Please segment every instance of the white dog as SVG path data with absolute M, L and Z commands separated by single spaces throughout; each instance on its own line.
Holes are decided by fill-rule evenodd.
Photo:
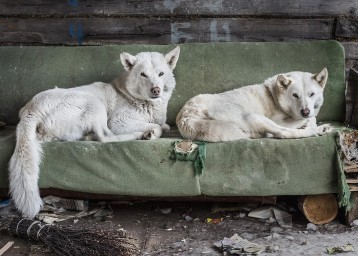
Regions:
M 166 123 L 167 105 L 176 83 L 173 73 L 181 50 L 177 47 L 165 55 L 155 52 L 143 52 L 134 56 L 128 53 L 121 53 L 120 58 L 126 72 L 122 74 L 110 84 L 98 82 L 88 85 L 66 89 L 56 88 L 39 93 L 20 110 L 20 121 L 17 127 L 16 136 L 16 147 L 9 164 L 10 193 L 18 210 L 26 217 L 32 218 L 40 211 L 42 204 L 37 183 L 39 175 L 39 166 L 41 158 L 41 141 L 71 141 L 83 139 L 88 133 L 93 133 L 96 140 L 103 142 L 109 142 L 139 139 L 155 139 L 161 137 L 163 130 L 168 132 L 170 128 Z
M 186 103 L 177 116 L 176 121 L 179 130 L 182 136 L 187 139 L 209 141 L 209 142 L 232 141 L 242 139 L 267 137 L 266 136 L 281 138 L 298 138 L 321 135 L 329 131 L 329 125 L 316 126 L 316 117 L 323 103 L 323 92 L 328 76 L 328 72 L 326 68 L 317 74 L 313 74 L 304 72 L 292 72 L 284 74 L 276 75 L 268 79 L 262 84 L 246 86 L 241 88 L 214 95 L 207 94 L 199 95 L 191 99 Z

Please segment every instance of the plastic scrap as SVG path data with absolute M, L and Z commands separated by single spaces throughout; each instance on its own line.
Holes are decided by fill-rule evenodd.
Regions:
M 224 237 L 224 239 L 215 243 L 213 245 L 224 252 L 228 252 L 231 255 L 256 255 L 264 251 L 265 251 L 266 247 L 262 245 L 257 244 L 244 239 L 237 234 L 234 234 L 232 237 L 228 238 Z
M 275 206 L 264 206 L 256 209 L 255 209 L 248 214 L 248 217 L 256 218 L 260 219 L 271 220 L 273 219 L 277 221 L 278 224 L 282 227 L 292 227 L 292 216 L 291 214 L 287 212 L 282 210 Z
M 353 252 L 355 251 L 353 245 L 348 243 L 347 245 L 334 247 L 326 248 L 327 251 L 326 252 L 331 255 L 334 254 L 348 252 Z

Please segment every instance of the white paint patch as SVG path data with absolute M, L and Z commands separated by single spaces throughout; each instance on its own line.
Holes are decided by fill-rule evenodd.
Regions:
M 175 8 L 180 5 L 181 0 L 164 0 L 163 3 L 163 4 L 166 8 L 170 9 L 170 12 L 173 13 Z
M 219 36 L 217 25 L 217 20 L 215 19 L 210 22 L 210 38 L 211 42 L 230 42 L 231 40 L 231 38 L 229 26 L 227 22 L 224 22 L 222 26 L 223 31 L 224 31 L 223 35 L 221 35 Z
M 193 37 L 189 34 L 181 30 L 183 29 L 187 29 L 191 27 L 191 24 L 188 22 L 184 22 L 182 23 L 171 23 L 171 43 L 173 44 L 178 43 L 182 40 L 180 39 L 185 39 L 185 41 L 193 39 Z

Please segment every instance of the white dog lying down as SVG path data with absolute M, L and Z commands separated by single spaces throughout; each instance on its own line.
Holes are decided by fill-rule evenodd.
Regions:
M 251 85 L 218 94 L 205 94 L 199 95 L 191 99 L 186 103 L 177 116 L 176 123 L 182 136 L 187 139 L 209 141 L 209 142 L 232 141 L 241 139 L 256 138 L 271 136 L 278 138 L 298 138 L 321 135 L 329 131 L 329 125 L 316 126 L 316 117 L 323 103 L 323 91 L 327 81 L 328 76 L 328 72 L 325 67 L 320 73 L 314 74 L 303 72 L 292 72 L 284 74 L 279 74 L 267 79 L 263 84 Z
M 88 85 L 66 89 L 56 88 L 39 93 L 20 110 L 20 121 L 17 127 L 16 136 L 16 147 L 9 165 L 10 192 L 17 208 L 24 217 L 32 218 L 40 211 L 42 204 L 37 183 L 39 175 L 39 168 L 41 157 L 41 141 L 69 141 L 80 140 L 89 133 L 94 133 L 95 139 L 104 142 L 124 141 L 138 139 L 152 139 L 159 138 L 163 132 L 170 129 L 166 122 L 167 105 L 176 83 L 173 73 L 181 50 L 177 47 L 165 55 L 155 52 L 142 52 L 135 56 L 123 52 L 119 57 L 126 71 L 110 84 L 98 82 Z

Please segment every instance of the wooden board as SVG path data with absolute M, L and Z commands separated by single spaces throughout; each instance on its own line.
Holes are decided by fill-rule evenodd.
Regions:
M 334 20 L 333 18 L 321 19 L 267 19 L 245 18 L 218 18 L 188 19 L 132 18 L 120 17 L 122 18 L 73 18 L 57 19 L 47 18 L 43 19 L 31 18 L 26 19 L 16 18 L 0 18 L 0 44 L 26 43 L 31 44 L 63 44 L 74 45 L 78 44 L 89 45 L 108 43 L 118 43 L 122 44 L 137 43 L 163 44 L 193 42 L 215 42 L 238 41 L 297 41 L 313 39 L 331 39 Z
M 256 15 L 283 16 L 336 16 L 340 15 L 349 16 L 358 16 L 358 2 L 355 0 L 343 0 L 338 2 L 335 0 L 287 0 L 283 1 L 279 0 L 273 0 L 269 1 L 263 0 L 164 0 L 147 0 L 143 1 L 133 0 L 122 1 L 100 0 L 71 0 L 67 1 L 47 0 L 12 1 L 4 0 L 0 0 L 0 15 L 37 15 L 57 15 L 61 16 L 76 15 L 100 15 L 104 16 L 111 15 L 158 15 L 162 16 L 177 15 L 217 15 L 221 16 Z
M 352 194 L 352 198 L 354 202 L 354 207 L 348 211 L 348 212 L 345 216 L 345 218 L 346 224 L 350 224 L 353 220 L 358 219 L 358 192 L 353 192 Z
M 341 42 L 345 50 L 346 58 L 349 59 L 358 59 L 358 42 Z
M 357 17 L 355 18 L 338 18 L 337 21 L 336 29 L 335 34 L 336 36 L 346 38 L 358 39 L 358 19 Z

